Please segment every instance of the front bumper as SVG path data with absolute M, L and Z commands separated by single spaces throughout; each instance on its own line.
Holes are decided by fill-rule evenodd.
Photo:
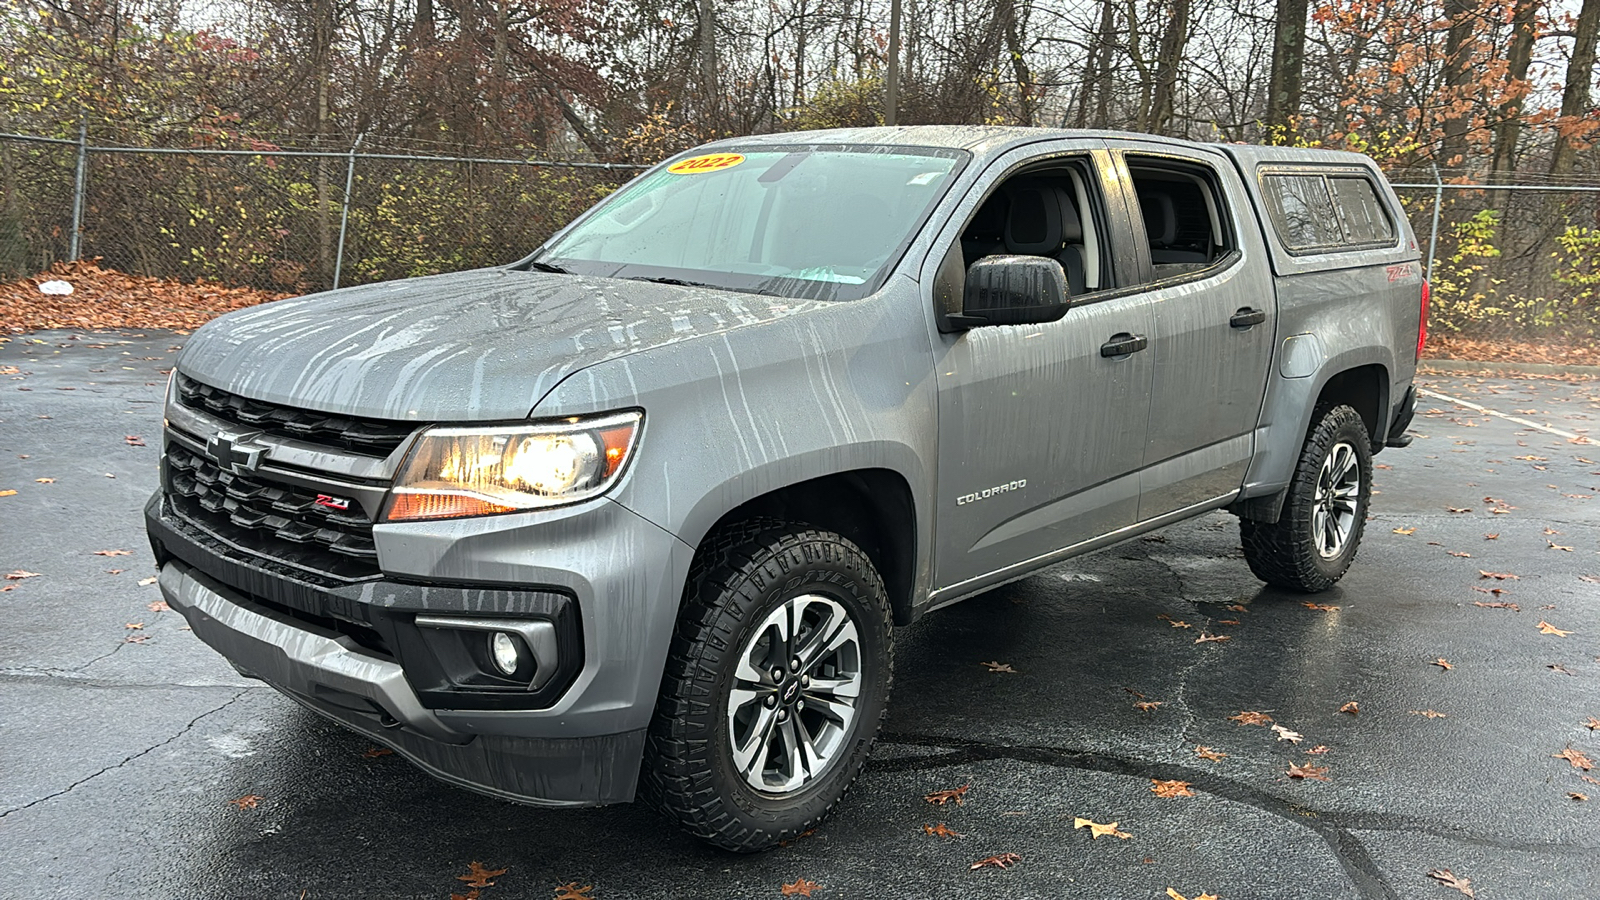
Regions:
M 513 516 L 408 526 L 379 549 L 419 570 L 346 585 L 321 584 L 209 535 L 174 513 L 157 493 L 146 507 L 147 526 L 161 567 L 160 585 L 167 603 L 185 616 L 196 635 L 249 676 L 262 680 L 309 708 L 383 743 L 442 780 L 503 798 L 543 805 L 589 805 L 631 801 L 677 607 L 677 590 L 690 558 L 685 544 L 605 499 L 583 512 L 584 528 L 567 519 Z M 582 660 L 580 667 L 518 705 L 471 703 L 468 698 L 435 690 L 408 639 L 416 616 L 546 616 L 559 623 L 564 658 Z M 450 548 L 437 558 L 424 551 L 429 544 Z M 607 541 L 595 541 L 594 529 L 610 534 Z

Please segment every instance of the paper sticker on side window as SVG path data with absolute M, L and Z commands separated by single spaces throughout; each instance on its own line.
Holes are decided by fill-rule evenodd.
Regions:
M 711 154 L 681 160 L 668 167 L 667 172 L 674 174 L 700 174 L 708 172 L 717 171 L 737 166 L 746 159 L 742 154 Z

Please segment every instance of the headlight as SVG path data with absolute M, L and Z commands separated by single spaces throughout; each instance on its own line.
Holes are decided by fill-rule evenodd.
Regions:
M 631 454 L 642 419 L 642 412 L 629 412 L 588 419 L 574 418 L 547 424 L 484 429 L 468 428 L 437 428 L 423 432 L 402 463 L 383 516 L 384 521 L 454 518 L 550 507 L 572 503 L 602 494 L 618 480 Z

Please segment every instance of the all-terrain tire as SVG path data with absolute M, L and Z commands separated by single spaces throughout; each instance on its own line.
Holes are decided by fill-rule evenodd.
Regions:
M 640 785 L 641 795 L 695 836 L 735 853 L 770 849 L 813 829 L 837 805 L 866 763 L 887 707 L 893 667 L 892 611 L 882 580 L 868 556 L 852 542 L 832 532 L 761 518 L 736 524 L 709 537 L 695 554 L 648 741 Z M 860 679 L 854 719 L 821 772 L 796 789 L 775 793 L 759 791 L 735 768 L 730 693 L 739 683 L 734 674 L 742 655 L 775 611 L 807 595 L 824 597 L 845 611 L 856 630 Z
M 1240 519 L 1241 540 L 1247 562 L 1255 576 L 1270 585 L 1304 593 L 1316 593 L 1332 587 L 1346 573 L 1358 550 L 1370 501 L 1372 469 L 1370 435 L 1358 412 L 1346 404 L 1318 410 L 1317 419 L 1303 447 L 1279 520 L 1275 524 Z M 1319 523 L 1327 522 L 1328 510 L 1318 506 L 1329 493 L 1328 470 L 1331 455 L 1343 446 L 1353 453 L 1354 474 L 1360 479 L 1352 495 L 1354 506 L 1349 528 L 1334 554 L 1327 556 L 1328 543 L 1325 534 L 1319 543 Z

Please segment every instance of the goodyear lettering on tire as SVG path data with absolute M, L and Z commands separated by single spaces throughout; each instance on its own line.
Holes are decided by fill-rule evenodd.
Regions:
M 698 156 L 681 160 L 668 167 L 667 172 L 674 174 L 700 174 L 728 169 L 741 164 L 745 159 L 744 155 L 733 153 L 723 153 Z

